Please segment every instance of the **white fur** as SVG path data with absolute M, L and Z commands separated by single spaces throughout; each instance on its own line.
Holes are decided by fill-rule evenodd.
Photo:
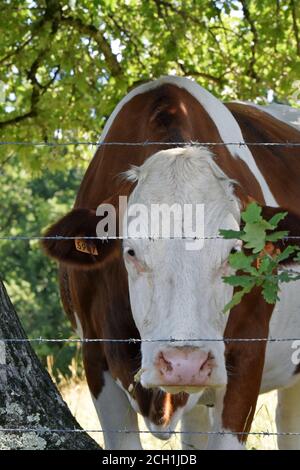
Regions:
M 83 339 L 84 336 L 82 326 L 79 318 L 77 313 L 74 310 L 74 315 L 76 323 L 76 331 L 78 335 L 81 338 L 79 339 Z
M 204 405 L 198 404 L 191 410 L 183 415 L 181 429 L 185 433 L 181 435 L 182 446 L 183 450 L 206 450 L 208 443 L 208 434 L 196 434 L 200 431 L 201 433 L 210 432 L 212 427 L 212 409 Z M 190 435 L 189 432 L 193 432 Z
M 209 439 L 209 443 L 207 449 L 210 450 L 245 450 L 245 446 L 240 442 L 239 441 L 237 435 L 225 434 L 231 430 L 221 429 L 221 432 L 224 432 L 224 435 L 219 435 L 216 437 L 215 435 L 213 438 Z
M 300 381 L 298 376 L 298 380 L 291 387 L 282 389 L 278 391 L 278 403 L 276 413 L 276 419 L 277 429 L 279 433 L 300 433 L 300 408 L 299 404 L 300 392 Z M 280 450 L 300 450 L 300 436 L 282 435 L 278 435 L 278 446 Z
M 192 96 L 198 100 L 215 124 L 223 142 L 244 142 L 241 130 L 236 120 L 226 106 L 209 92 L 192 80 L 182 77 L 170 76 L 166 76 L 139 86 L 126 95 L 119 103 L 114 110 L 107 122 L 100 137 L 100 142 L 104 140 L 114 120 L 124 105 L 137 95 L 145 93 L 158 87 L 164 84 L 173 84 L 188 91 Z M 267 184 L 265 179 L 257 166 L 252 154 L 247 146 L 240 146 L 233 145 L 228 147 L 229 152 L 230 151 L 234 158 L 240 158 L 245 162 L 256 178 L 260 185 L 267 205 L 277 207 L 278 205 Z
M 113 431 L 118 430 L 124 430 L 137 431 L 128 434 L 124 433 L 110 432 L 104 432 L 105 450 L 134 450 L 142 448 L 138 431 L 139 431 L 136 412 L 129 406 L 127 397 L 113 379 L 108 371 L 103 374 L 105 383 L 101 392 L 97 397 L 92 396 L 93 401 L 103 430 L 109 430 Z
M 300 332 L 300 298 L 299 294 L 300 288 L 300 280 L 289 283 L 285 283 L 281 284 L 280 297 L 280 301 L 276 303 L 272 315 L 270 325 L 270 338 L 289 338 L 298 337 Z M 275 389 L 292 385 L 295 379 L 294 372 L 296 367 L 292 360 L 292 355 L 293 351 L 292 347 L 293 341 L 289 342 L 271 342 L 267 345 L 265 362 L 261 388 L 262 393 Z M 300 266 L 294 265 L 293 269 L 299 272 Z

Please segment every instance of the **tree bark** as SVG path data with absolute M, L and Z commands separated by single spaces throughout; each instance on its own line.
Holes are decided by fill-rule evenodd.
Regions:
M 1 341 L 1 339 L 19 339 L 27 338 L 2 282 L 0 280 L 0 450 L 11 449 L 32 449 L 36 450 L 65 449 L 72 449 L 76 450 L 85 449 L 101 449 L 90 436 L 83 432 L 60 395 L 47 372 L 41 364 L 29 342 Z M 58 432 L 64 429 L 78 430 L 75 432 Z M 55 428 L 56 432 L 49 432 Z M 13 429 L 22 429 L 17 432 Z

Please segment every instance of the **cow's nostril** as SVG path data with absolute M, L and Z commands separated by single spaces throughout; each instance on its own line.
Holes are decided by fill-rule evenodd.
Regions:
M 199 369 L 199 371 L 203 371 L 204 369 L 208 367 L 212 367 L 213 365 L 214 356 L 213 355 L 211 352 L 208 352 L 206 359 L 204 360 Z
M 171 362 L 166 359 L 163 353 L 164 352 L 160 352 L 158 360 L 159 362 L 160 369 L 163 369 L 168 372 L 172 372 L 173 369 L 172 364 Z

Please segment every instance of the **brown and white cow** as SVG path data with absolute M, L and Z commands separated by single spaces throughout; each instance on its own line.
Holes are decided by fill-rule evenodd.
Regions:
M 138 431 L 137 413 L 143 414 L 148 429 L 162 438 L 168 438 L 181 418 L 183 431 L 230 431 L 237 433 L 249 431 L 255 409 L 258 393 L 280 388 L 277 421 L 279 431 L 287 432 L 300 431 L 300 369 L 292 359 L 292 342 L 269 343 L 263 342 L 224 342 L 223 338 L 240 338 L 291 337 L 300 336 L 300 309 L 299 282 L 282 285 L 279 302 L 274 307 L 265 303 L 259 289 L 255 289 L 225 316 L 222 310 L 233 294 L 231 286 L 223 284 L 222 276 L 228 272 L 228 256 L 232 250 L 239 249 L 238 241 L 213 238 L 221 228 L 239 229 L 240 211 L 252 197 L 262 205 L 265 216 L 269 217 L 283 207 L 290 212 L 280 227 L 289 229 L 292 235 L 300 235 L 300 153 L 298 148 L 221 145 L 209 148 L 175 145 L 181 142 L 300 142 L 300 134 L 296 129 L 253 106 L 240 103 L 224 104 L 191 80 L 174 77 L 165 77 L 134 89 L 119 104 L 108 121 L 101 136 L 102 142 L 157 142 L 147 146 L 112 145 L 99 147 L 84 177 L 73 210 L 48 230 L 46 236 L 62 235 L 72 237 L 95 236 L 99 218 L 96 214 L 97 207 L 104 202 L 117 206 L 119 195 L 129 196 L 129 208 L 138 202 L 149 208 L 153 204 L 204 204 L 206 241 L 202 250 L 188 250 L 184 239 L 148 239 L 145 228 L 145 238 L 88 242 L 90 253 L 79 251 L 72 240 L 44 240 L 46 252 L 60 262 L 60 285 L 63 304 L 73 324 L 84 338 L 138 338 L 164 341 L 145 341 L 140 344 L 111 342 L 83 344 L 83 358 L 89 387 L 104 430 L 126 429 Z M 209 438 L 194 434 L 183 434 L 184 448 L 242 449 L 246 436 L 242 434 L 211 434 Z M 105 432 L 105 445 L 109 449 L 141 448 L 138 432 L 126 434 Z M 280 448 L 300 447 L 299 437 L 279 437 Z M 214 420 L 212 425 L 209 409 L 206 405 L 214 405 Z M 169 342 L 175 337 L 182 342 Z M 119 225 L 119 235 L 124 235 Z

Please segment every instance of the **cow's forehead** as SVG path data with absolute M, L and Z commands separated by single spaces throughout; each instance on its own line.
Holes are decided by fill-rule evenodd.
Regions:
M 227 207 L 227 212 L 238 209 L 238 201 L 234 193 L 234 182 L 219 168 L 214 159 L 214 155 L 204 147 L 190 147 L 170 149 L 159 152 L 148 158 L 142 166 L 133 168 L 126 173 L 129 180 L 138 182 L 129 198 L 129 204 L 139 204 L 166 203 L 173 204 L 198 203 L 218 205 L 223 208 Z
M 130 196 L 123 226 L 129 227 L 128 236 L 142 238 L 134 242 L 143 253 L 168 253 L 174 251 L 188 251 L 187 240 L 176 245 L 176 240 L 172 240 L 167 244 L 163 242 L 147 240 L 154 237 L 194 237 L 196 228 L 198 236 L 204 238 L 204 248 L 208 253 L 218 249 L 219 257 L 231 242 L 212 239 L 219 236 L 219 229 L 238 229 L 240 216 L 239 202 L 234 194 L 233 183 L 219 168 L 214 161 L 213 156 L 207 149 L 187 147 L 162 151 L 152 156 L 140 167 L 130 171 L 129 176 L 132 180 L 137 179 L 137 184 Z M 162 227 L 166 228 L 169 219 L 170 233 L 164 234 Z M 138 219 L 138 223 L 131 222 Z

